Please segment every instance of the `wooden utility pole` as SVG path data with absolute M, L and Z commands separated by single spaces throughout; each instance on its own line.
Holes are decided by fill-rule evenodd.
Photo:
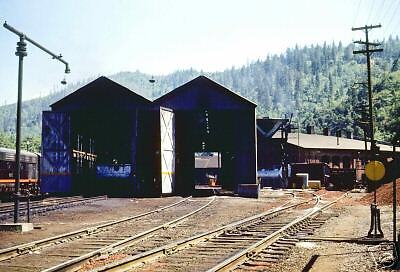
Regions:
M 365 41 L 355 41 L 355 43 L 365 45 L 365 50 L 357 50 L 353 51 L 353 54 L 365 54 L 367 58 L 367 81 L 368 93 L 369 115 L 369 128 L 371 144 L 370 143 L 371 159 L 371 164 L 375 159 L 379 150 L 376 144 L 374 137 L 373 109 L 372 93 L 371 72 L 371 64 L 370 62 L 371 54 L 375 52 L 380 52 L 384 50 L 381 48 L 374 48 L 380 45 L 380 43 L 369 42 L 368 31 L 374 28 L 379 28 L 382 26 L 381 25 L 374 25 L 352 28 L 352 31 L 362 30 L 365 31 Z M 367 237 L 372 238 L 383 238 L 384 235 L 381 229 L 380 218 L 380 210 L 377 205 L 376 200 L 376 183 L 379 179 L 374 181 L 371 177 L 368 177 L 367 168 L 366 171 L 367 176 L 370 180 L 375 182 L 374 191 L 374 202 L 370 205 L 371 213 L 371 224 L 368 233 Z M 393 241 L 394 243 L 397 241 Z
M 365 41 L 355 41 L 354 43 L 365 45 L 365 50 L 357 50 L 353 51 L 353 54 L 366 54 L 367 58 L 367 84 L 368 90 L 369 112 L 369 125 L 371 144 L 370 148 L 371 152 L 377 152 L 378 150 L 374 137 L 373 111 L 372 100 L 372 94 L 371 71 L 371 66 L 370 61 L 371 53 L 384 51 L 382 48 L 370 48 L 381 45 L 379 43 L 375 43 L 369 42 L 368 31 L 374 28 L 379 28 L 382 26 L 380 25 L 374 25 L 352 28 L 352 31 L 363 30 L 365 31 Z

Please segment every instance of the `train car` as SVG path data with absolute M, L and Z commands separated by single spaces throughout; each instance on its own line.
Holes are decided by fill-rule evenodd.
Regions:
M 21 164 L 20 181 L 20 188 L 22 192 L 28 192 L 33 195 L 38 195 L 40 186 L 39 178 L 40 160 L 40 154 L 24 151 L 21 150 L 20 160 Z M 16 166 L 15 159 L 15 150 L 6 148 L 0 148 L 0 201 L 7 201 L 11 200 L 14 191 L 15 179 L 15 170 Z

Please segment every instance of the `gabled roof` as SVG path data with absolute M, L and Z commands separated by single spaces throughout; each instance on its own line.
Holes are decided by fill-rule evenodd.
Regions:
M 79 99 L 82 97 L 91 97 L 94 101 L 100 95 L 112 97 L 118 95 L 125 97 L 129 101 L 133 101 L 140 104 L 150 104 L 151 101 L 125 87 L 110 79 L 104 76 L 102 76 L 82 87 L 54 103 L 50 105 L 53 109 L 70 103 L 74 103 L 75 99 Z
M 175 96 L 179 96 L 180 94 L 184 92 L 192 86 L 198 84 L 206 84 L 210 86 L 211 84 L 217 90 L 221 92 L 225 95 L 227 95 L 238 101 L 238 102 L 247 104 L 252 106 L 256 108 L 257 104 L 242 96 L 230 90 L 224 86 L 212 80 L 205 76 L 201 75 L 186 83 L 169 92 L 153 101 L 156 103 L 161 103 Z
M 348 150 L 358 150 L 360 151 L 365 150 L 365 142 L 360 140 L 339 137 L 339 145 L 338 142 L 338 138 L 334 136 L 329 136 L 313 134 L 295 133 L 289 133 L 288 138 L 288 143 L 295 146 L 308 149 L 325 149 Z M 392 146 L 380 144 L 378 145 L 381 151 L 392 151 Z M 280 138 L 277 132 L 272 138 Z M 367 142 L 367 147 L 369 151 L 370 148 L 370 142 Z

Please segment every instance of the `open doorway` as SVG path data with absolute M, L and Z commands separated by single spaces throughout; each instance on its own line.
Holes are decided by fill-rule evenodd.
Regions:
M 221 187 L 221 179 L 220 181 L 222 164 L 221 161 L 221 152 L 208 152 L 205 151 L 201 152 L 194 152 L 195 166 L 195 188 L 213 187 L 213 188 L 217 187 Z
M 133 183 L 132 171 L 133 167 L 132 142 L 133 117 L 128 113 L 121 111 L 89 111 L 91 112 L 77 113 L 72 116 L 73 125 L 71 138 L 73 157 L 72 163 L 73 167 L 74 183 L 78 192 L 82 192 L 90 195 L 105 194 L 112 196 L 130 196 L 132 193 L 132 181 Z

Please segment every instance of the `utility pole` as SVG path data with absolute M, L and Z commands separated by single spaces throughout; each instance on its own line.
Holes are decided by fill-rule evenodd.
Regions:
M 16 165 L 15 174 L 14 202 L 14 223 L 18 223 L 19 219 L 19 203 L 21 195 L 20 194 L 20 172 L 21 166 L 20 161 L 21 139 L 21 120 L 22 98 L 23 69 L 23 58 L 27 56 L 26 48 L 27 42 L 28 42 L 50 55 L 55 59 L 61 62 L 65 65 L 65 73 L 70 73 L 69 64 L 63 59 L 61 55 L 57 55 L 52 52 L 27 36 L 23 33 L 14 28 L 5 22 L 4 21 L 3 27 L 20 37 L 19 38 L 19 42 L 17 42 L 17 46 L 15 55 L 19 57 L 18 76 L 18 90 L 17 111 L 16 134 L 16 150 L 15 161 Z M 60 83 L 65 84 L 65 79 Z
M 371 64 L 370 62 L 371 54 L 375 52 L 380 52 L 384 50 L 381 48 L 375 48 L 376 46 L 380 46 L 380 43 L 374 43 L 369 41 L 368 33 L 370 29 L 379 28 L 381 27 L 380 23 L 379 25 L 374 25 L 352 28 L 352 31 L 364 30 L 365 34 L 365 41 L 355 41 L 354 43 L 365 45 L 365 49 L 361 50 L 357 50 L 353 51 L 353 54 L 365 54 L 367 58 L 367 79 L 368 95 L 369 117 L 369 123 L 370 141 L 371 161 L 373 161 L 377 154 L 379 150 L 376 144 L 374 137 L 373 109 L 372 91 L 371 72 Z M 376 181 L 375 180 L 374 193 L 374 201 L 371 205 L 371 224 L 368 233 L 368 238 L 381 238 L 384 236 L 380 225 L 380 209 L 378 209 L 376 202 Z
M 365 45 L 365 50 L 357 50 L 353 51 L 353 54 L 366 54 L 367 60 L 367 82 L 368 92 L 369 114 L 369 128 L 371 143 L 371 152 L 377 152 L 378 150 L 374 137 L 373 109 L 372 103 L 372 93 L 371 70 L 371 62 L 370 64 L 371 53 L 377 52 L 381 52 L 384 50 L 381 48 L 370 48 L 381 45 L 379 43 L 375 43 L 369 42 L 368 31 L 374 28 L 379 28 L 382 26 L 380 25 L 372 25 L 368 26 L 366 25 L 362 27 L 352 28 L 352 31 L 363 30 L 365 31 L 365 41 L 355 41 L 354 43 Z

